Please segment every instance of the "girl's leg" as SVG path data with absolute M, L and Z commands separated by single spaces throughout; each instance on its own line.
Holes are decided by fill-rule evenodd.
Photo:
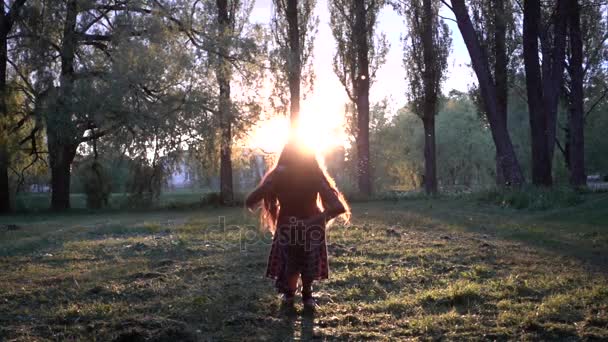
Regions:
M 297 286 L 298 274 L 286 276 L 285 277 L 282 283 L 283 283 L 279 290 L 282 295 L 282 306 L 290 308 L 294 305 L 294 298 Z
M 299 274 L 296 273 L 287 277 L 287 287 L 288 295 L 292 296 L 295 294 L 297 287 L 297 285 Z
M 310 278 L 306 277 L 302 277 L 302 286 L 303 284 L 302 291 L 302 297 L 305 302 L 308 299 L 312 299 L 312 286 L 313 280 Z

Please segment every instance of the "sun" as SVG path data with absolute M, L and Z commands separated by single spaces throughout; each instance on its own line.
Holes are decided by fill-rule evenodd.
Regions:
M 264 153 L 272 154 L 279 153 L 290 138 L 295 138 L 301 147 L 322 156 L 330 152 L 337 147 L 345 146 L 347 140 L 344 132 L 343 125 L 332 122 L 328 123 L 326 117 L 303 112 L 300 116 L 299 120 L 294 131 L 295 137 L 290 137 L 290 125 L 289 118 L 282 116 L 276 116 L 262 122 L 253 128 L 246 143 L 247 147 L 260 150 Z

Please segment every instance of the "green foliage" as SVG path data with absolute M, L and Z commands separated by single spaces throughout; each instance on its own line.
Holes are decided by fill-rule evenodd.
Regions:
M 288 113 L 290 97 L 289 90 L 289 79 L 295 75 L 299 75 L 302 88 L 301 93 L 305 95 L 313 86 L 315 78 L 313 64 L 314 41 L 319 23 L 319 18 L 313 14 L 317 0 L 297 0 L 297 18 L 299 37 L 299 55 L 293 56 L 290 48 L 293 43 L 290 38 L 288 15 L 288 0 L 272 0 L 272 6 L 271 29 L 273 38 L 273 43 L 270 48 L 268 59 L 273 76 L 274 85 L 269 101 L 275 112 L 280 113 Z
M 369 48 L 368 53 L 370 85 L 374 82 L 377 70 L 385 63 L 389 45 L 385 35 L 376 31 L 378 17 L 380 10 L 385 4 L 385 0 L 364 0 L 366 23 L 366 28 L 357 28 L 355 21 L 355 2 L 351 0 L 329 0 L 328 5 L 330 14 L 330 24 L 333 36 L 337 43 L 337 47 L 333 62 L 333 69 L 346 91 L 351 101 L 355 102 L 358 96 L 358 79 L 362 73 L 357 53 L 357 31 L 362 30 L 366 33 Z
M 158 201 L 163 187 L 166 183 L 169 172 L 168 167 L 161 162 L 149 164 L 144 160 L 139 160 L 138 162 L 131 164 L 130 174 L 126 186 L 128 197 L 127 202 L 130 207 L 149 207 Z
M 473 103 L 466 94 L 445 99 L 441 110 L 436 117 L 437 174 L 440 187 L 477 189 L 493 184 L 494 174 L 494 150 L 489 130 L 478 117 Z M 375 186 L 379 191 L 392 190 L 412 190 L 418 188 L 421 184 L 423 169 L 423 158 L 424 134 L 422 124 L 418 116 L 406 109 L 401 109 L 389 119 L 385 108 L 376 105 L 372 111 L 372 128 L 370 134 L 372 163 L 374 167 Z
M 88 209 L 99 209 L 108 207 L 112 188 L 112 181 L 107 169 L 98 160 L 93 160 L 80 166 L 82 169 L 81 180 L 83 189 L 86 196 L 86 204 Z
M 439 16 L 440 0 L 413 0 L 400 6 L 400 12 L 405 15 L 408 26 L 408 33 L 405 40 L 403 63 L 407 73 L 408 88 L 407 96 L 414 113 L 422 118 L 426 115 L 434 115 L 437 113 L 428 113 L 424 110 L 431 104 L 433 109 L 437 110 L 437 100 L 441 92 L 441 84 L 445 79 L 452 42 L 451 33 L 447 24 Z M 427 2 L 431 13 L 427 13 Z M 425 41 L 426 36 L 431 38 Z

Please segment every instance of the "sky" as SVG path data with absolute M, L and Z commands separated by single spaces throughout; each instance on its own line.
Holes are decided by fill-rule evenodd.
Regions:
M 323 118 L 325 124 L 329 126 L 330 131 L 344 126 L 344 105 L 348 100 L 345 90 L 335 74 L 332 67 L 333 58 L 336 48 L 329 24 L 329 13 L 327 0 L 317 0 L 315 11 L 320 21 L 315 41 L 313 63 L 316 76 L 315 87 L 312 94 L 307 94 L 307 99 L 302 102 L 302 116 L 309 119 L 308 126 L 313 128 L 319 118 Z M 378 19 L 377 32 L 383 32 L 386 36 L 390 46 L 386 62 L 377 72 L 376 79 L 370 90 L 370 100 L 372 104 L 380 101 L 386 98 L 389 102 L 389 110 L 393 111 L 406 105 L 406 71 L 402 65 L 403 45 L 401 39 L 407 30 L 403 19 L 388 5 L 381 12 Z M 473 74 L 468 65 L 470 59 L 462 38 L 455 22 L 447 21 L 452 33 L 452 50 L 449 60 L 449 69 L 447 73 L 447 78 L 443 85 L 444 94 L 453 89 L 464 91 L 474 82 Z M 269 25 L 272 11 L 272 0 L 256 0 L 251 17 L 252 22 Z M 443 17 L 453 18 L 453 14 L 445 7 L 440 11 Z
M 405 32 L 404 18 L 400 16 L 391 8 L 387 6 L 381 11 L 378 21 L 377 31 L 385 33 L 390 45 L 387 61 L 378 72 L 376 81 L 372 87 L 370 95 L 372 103 L 387 98 L 395 105 L 401 107 L 406 102 L 404 91 L 406 87 L 405 77 L 406 73 L 402 65 L 403 45 L 401 39 Z M 335 43 L 329 25 L 329 13 L 327 0 L 317 0 L 316 13 L 319 17 L 320 22 L 315 40 L 314 57 L 314 65 L 316 77 L 316 86 L 311 100 L 324 96 L 323 94 L 335 94 L 337 88 L 343 88 L 332 68 L 332 62 L 335 51 Z M 449 62 L 448 77 L 443 86 L 445 92 L 454 89 L 464 91 L 473 81 L 473 74 L 467 65 L 470 61 L 465 45 L 455 23 L 451 21 L 447 21 L 452 33 L 453 44 Z M 252 21 L 265 24 L 270 23 L 272 0 L 256 0 L 252 14 Z M 343 90 L 341 98 L 333 97 L 333 102 L 339 102 L 341 108 L 346 100 L 346 94 Z M 443 7 L 441 15 L 453 18 L 453 14 L 447 9 Z

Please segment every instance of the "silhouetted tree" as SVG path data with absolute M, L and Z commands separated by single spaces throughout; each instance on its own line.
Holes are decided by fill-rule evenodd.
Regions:
M 427 194 L 437 194 L 435 119 L 438 109 L 438 100 L 441 93 L 441 84 L 444 79 L 451 45 L 451 38 L 448 26 L 440 18 L 438 13 L 440 2 L 436 0 L 412 0 L 400 2 L 400 11 L 405 14 L 408 27 L 408 33 L 404 47 L 404 65 L 407 70 L 407 78 L 409 82 L 408 97 L 413 112 L 422 119 L 424 130 L 424 153 L 425 165 L 424 184 Z
M 471 20 L 467 6 L 464 0 L 451 0 L 449 5 L 446 0 L 441 1 L 452 10 L 455 15 L 458 26 L 470 56 L 473 68 L 477 76 L 481 96 L 487 116 L 496 149 L 497 156 L 505 178 L 505 183 L 511 185 L 519 185 L 524 182 L 524 178 L 507 127 L 505 116 L 501 114 L 499 107 L 497 86 L 490 71 L 490 65 L 487 57 L 488 53 L 481 44 L 476 31 Z
M 389 47 L 383 35 L 375 36 L 375 29 L 379 11 L 385 2 L 381 0 L 329 0 L 329 9 L 331 14 L 330 23 L 333 35 L 337 43 L 337 51 L 334 57 L 334 71 L 345 88 L 350 99 L 355 105 L 356 125 L 355 138 L 357 150 L 357 172 L 359 191 L 366 196 L 371 195 L 372 190 L 370 158 L 369 133 L 370 112 L 369 91 L 377 70 L 384 61 Z

